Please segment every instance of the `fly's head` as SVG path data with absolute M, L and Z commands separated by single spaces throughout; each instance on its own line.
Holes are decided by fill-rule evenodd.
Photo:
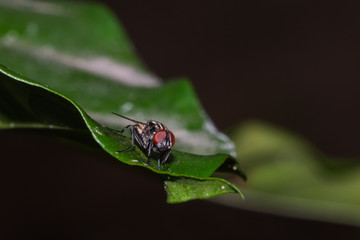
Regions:
M 163 125 L 162 123 L 155 121 L 152 120 L 147 123 L 149 133 L 151 142 L 152 140 L 154 145 L 153 150 L 157 152 L 163 152 L 168 150 L 172 148 L 175 143 L 175 139 L 174 134 Z
M 162 130 L 158 130 L 154 135 L 153 142 L 154 140 L 155 145 L 154 147 L 159 151 L 161 152 L 166 151 L 173 147 L 173 146 L 175 142 L 175 138 L 172 132 L 167 129 L 160 129 Z

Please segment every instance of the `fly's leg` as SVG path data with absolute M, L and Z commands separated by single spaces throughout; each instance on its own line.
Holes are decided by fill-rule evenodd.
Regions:
M 123 129 L 120 132 L 122 133 L 129 128 L 130 128 L 130 130 L 132 137 L 132 145 L 128 148 L 124 150 L 119 151 L 115 152 L 118 154 L 119 153 L 127 152 L 133 149 L 135 145 L 134 138 L 135 140 L 134 131 L 134 127 L 133 125 L 129 125 L 127 126 Z
M 127 130 L 130 126 L 131 126 L 133 125 L 129 125 L 125 127 L 120 131 L 115 129 L 110 129 L 110 130 L 119 134 L 121 134 Z
M 129 125 L 125 127 L 119 132 L 122 133 L 124 132 L 130 127 L 134 125 Z M 130 131 L 132 132 L 131 128 Z
M 158 168 L 160 171 L 160 165 L 162 168 L 163 171 L 164 169 L 164 165 L 168 158 L 171 152 L 171 149 L 170 149 L 166 151 L 165 151 L 158 160 Z M 162 158 L 162 162 L 161 160 Z
M 148 159 L 147 160 L 147 164 L 151 163 L 150 162 L 151 151 L 153 147 L 154 143 L 153 141 L 150 141 L 147 148 L 147 155 Z

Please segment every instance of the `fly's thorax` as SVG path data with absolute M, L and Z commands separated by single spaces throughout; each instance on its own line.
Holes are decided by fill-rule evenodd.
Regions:
M 154 136 L 156 132 L 162 129 L 167 129 L 162 123 L 152 120 L 150 121 L 148 121 L 146 125 L 146 130 L 145 130 L 147 133 L 149 137 L 149 138 L 153 139 Z
M 158 130 L 163 129 L 167 129 L 166 126 L 165 126 L 161 123 L 153 120 L 149 120 L 151 121 L 148 121 L 146 125 L 146 129 L 153 134 L 155 134 Z

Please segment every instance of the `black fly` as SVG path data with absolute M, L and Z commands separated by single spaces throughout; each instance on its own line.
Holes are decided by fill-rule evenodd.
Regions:
M 157 121 L 151 120 L 146 123 L 143 123 L 138 121 L 121 115 L 113 112 L 113 114 L 133 122 L 135 124 L 127 126 L 120 131 L 122 133 L 128 129 L 130 130 L 132 137 L 132 145 L 127 149 L 116 152 L 118 153 L 125 152 L 129 151 L 133 149 L 135 145 L 135 140 L 141 148 L 147 152 L 148 162 L 153 151 L 154 152 L 161 155 L 158 159 L 158 170 L 166 162 L 171 152 L 171 148 L 172 148 L 175 142 L 175 138 L 172 132 L 168 130 L 166 126 L 161 123 Z

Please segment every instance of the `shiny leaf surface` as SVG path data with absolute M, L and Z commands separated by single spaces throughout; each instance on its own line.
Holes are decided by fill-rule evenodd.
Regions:
M 137 57 L 125 33 L 112 16 L 103 6 L 93 3 L 45 2 L 34 2 L 30 4 L 25 1 L 14 4 L 10 1 L 1 1 L 0 6 L 0 92 L 0 128 L 36 128 L 59 129 L 86 136 L 94 140 L 107 152 L 119 160 L 127 164 L 145 167 L 163 176 L 171 176 L 173 184 L 167 184 L 169 202 L 180 202 L 198 198 L 205 198 L 228 192 L 240 192 L 236 187 L 223 179 L 211 178 L 212 175 L 234 151 L 233 144 L 225 135 L 218 131 L 203 111 L 188 80 L 184 79 L 162 84 L 160 80 L 148 71 Z M 148 165 L 146 156 L 137 146 L 133 151 L 117 154 L 117 151 L 128 148 L 131 144 L 130 136 L 121 135 L 118 131 L 130 123 L 110 113 L 116 112 L 144 122 L 152 118 L 165 124 L 176 135 L 176 144 L 164 171 L 159 170 L 154 159 Z M 187 182 L 186 189 L 179 187 L 185 178 Z M 225 187 L 224 191 L 219 191 L 219 184 Z M 243 175 L 239 169 L 233 172 Z M 209 181 L 209 188 L 203 184 Z

